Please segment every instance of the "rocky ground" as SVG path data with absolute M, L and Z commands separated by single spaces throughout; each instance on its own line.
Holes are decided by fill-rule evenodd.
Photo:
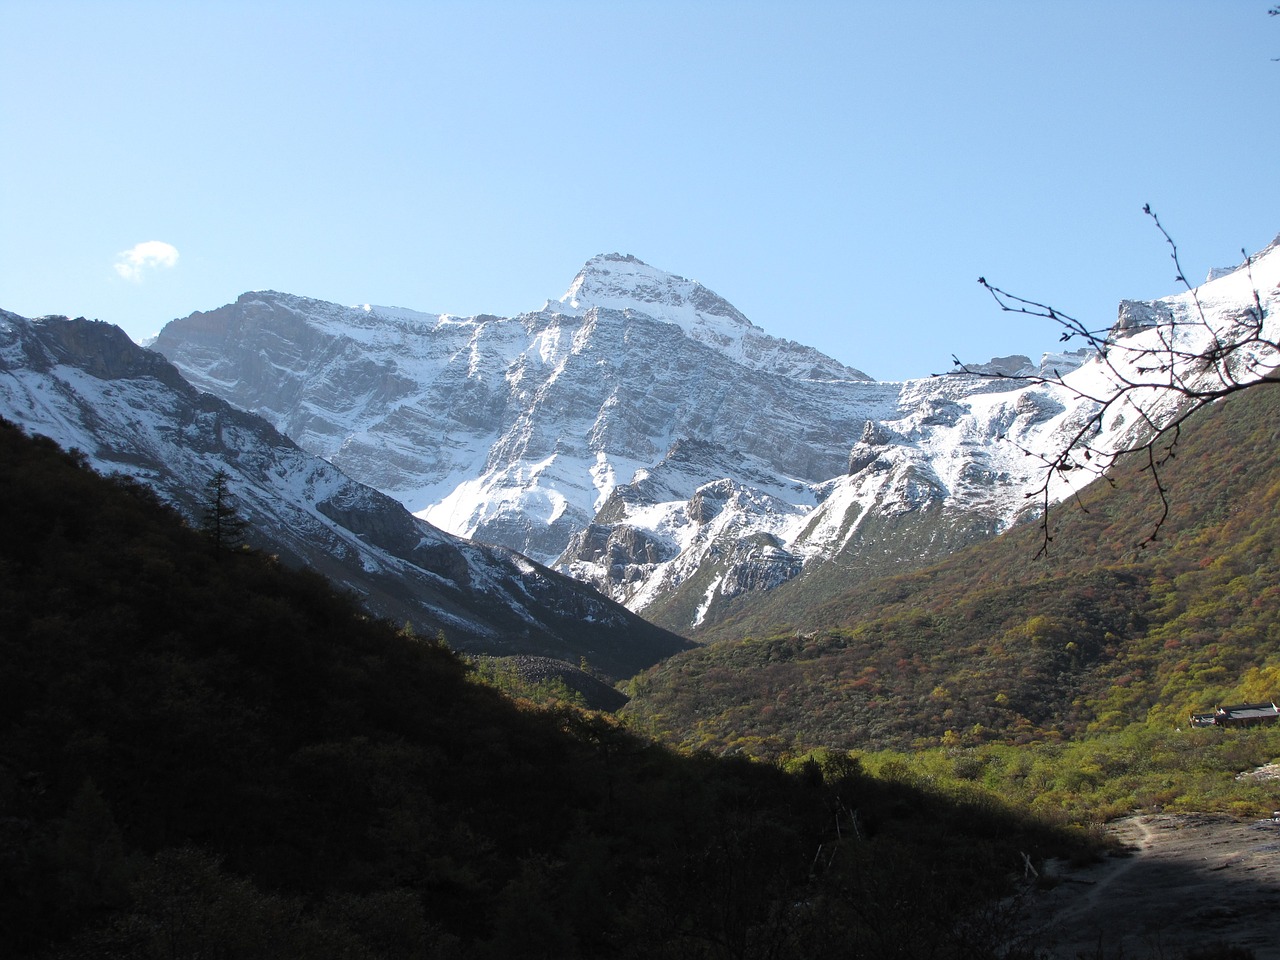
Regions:
M 1112 824 L 1110 830 L 1126 845 L 1123 853 L 1096 865 L 1075 870 L 1051 863 L 1038 891 L 1030 896 L 1026 909 L 1038 942 L 1052 946 L 1050 956 L 1064 960 L 1085 958 L 1173 960 L 1213 944 L 1229 944 L 1252 951 L 1257 960 L 1280 960 L 1280 820 L 1241 821 L 1219 814 L 1154 814 L 1134 816 Z

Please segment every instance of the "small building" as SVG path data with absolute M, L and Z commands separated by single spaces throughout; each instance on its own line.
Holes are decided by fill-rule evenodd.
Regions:
M 1194 713 L 1190 715 L 1190 725 L 1193 727 L 1208 727 L 1216 725 L 1216 718 L 1214 713 Z
M 1274 702 L 1266 702 L 1218 706 L 1213 714 L 1215 726 L 1251 726 L 1274 722 L 1280 719 L 1280 710 Z

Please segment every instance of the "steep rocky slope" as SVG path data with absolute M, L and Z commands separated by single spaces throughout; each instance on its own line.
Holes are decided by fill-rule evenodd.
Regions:
M 441 629 L 454 646 L 492 653 L 534 653 L 577 661 L 581 657 L 616 676 L 625 676 L 683 647 L 683 640 L 648 624 L 589 587 L 540 566 L 507 549 L 473 544 L 438 530 L 383 493 L 349 479 L 333 465 L 300 449 L 263 419 L 192 388 L 162 356 L 135 346 L 121 330 L 106 324 L 55 317 L 30 320 L 0 312 L 0 414 L 32 433 L 46 434 L 64 447 L 81 449 L 97 469 L 141 479 L 196 521 L 205 507 L 206 485 L 217 469 L 226 469 L 254 543 L 291 563 L 309 566 L 355 591 L 372 611 L 431 635 Z

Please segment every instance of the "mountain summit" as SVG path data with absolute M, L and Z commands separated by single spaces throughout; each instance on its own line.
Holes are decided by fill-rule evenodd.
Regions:
M 771 337 L 726 300 L 698 282 L 656 268 L 629 254 L 610 253 L 595 256 L 583 266 L 559 301 L 548 300 L 542 309 L 545 313 L 583 316 L 593 309 L 638 314 L 678 326 L 689 338 L 716 348 L 737 361 L 763 370 L 786 363 L 786 373 L 812 379 L 871 380 L 865 373 L 839 363 L 817 351 L 791 341 Z
M 620 310 L 640 308 L 656 319 L 677 323 L 689 333 L 701 327 L 713 326 L 731 336 L 740 336 L 746 329 L 763 333 L 732 305 L 700 283 L 654 268 L 630 254 L 610 253 L 596 256 L 587 262 L 558 302 L 564 310 L 584 311 L 592 306 Z M 548 301 L 548 307 L 555 310 L 555 303 Z M 721 322 L 713 323 L 710 318 L 716 318 Z

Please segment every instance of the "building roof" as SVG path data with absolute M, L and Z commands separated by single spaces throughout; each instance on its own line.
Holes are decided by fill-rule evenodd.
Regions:
M 1222 719 L 1240 720 L 1247 719 L 1273 719 L 1280 718 L 1280 709 L 1273 701 L 1263 703 L 1253 703 L 1219 706 L 1215 712 L 1215 718 Z

